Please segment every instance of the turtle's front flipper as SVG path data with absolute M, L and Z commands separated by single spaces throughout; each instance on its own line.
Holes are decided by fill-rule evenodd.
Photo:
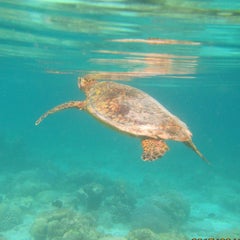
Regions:
M 163 156 L 168 149 L 169 149 L 167 145 L 163 140 L 155 139 L 143 139 L 142 142 L 142 146 L 143 150 L 142 159 L 145 161 L 152 161 L 157 159 Z
M 45 118 L 50 114 L 52 114 L 61 110 L 63 110 L 69 108 L 77 108 L 81 110 L 84 108 L 84 104 L 86 104 L 82 101 L 69 101 L 71 102 L 64 103 L 53 108 L 48 111 L 41 116 L 40 117 L 35 123 L 35 125 L 39 125 L 42 121 Z

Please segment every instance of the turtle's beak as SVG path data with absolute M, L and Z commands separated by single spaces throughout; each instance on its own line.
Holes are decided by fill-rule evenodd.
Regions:
M 95 80 L 91 78 L 90 79 L 88 75 L 87 75 L 83 77 L 79 77 L 78 80 L 78 87 L 86 93 L 91 87 L 95 82 Z
M 84 88 L 86 84 L 86 80 L 84 78 L 80 77 L 78 79 L 78 86 L 80 89 L 84 89 Z

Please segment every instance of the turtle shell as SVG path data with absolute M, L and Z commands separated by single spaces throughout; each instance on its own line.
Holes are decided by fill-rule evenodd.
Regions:
M 102 122 L 128 134 L 140 137 L 148 137 L 158 139 L 170 139 L 178 141 L 187 141 L 191 139 L 191 133 L 188 129 L 185 123 L 184 123 L 171 113 L 156 100 L 144 92 L 140 90 L 127 85 L 125 85 L 113 82 L 98 82 L 92 86 L 87 93 L 86 104 L 85 106 L 87 111 Z

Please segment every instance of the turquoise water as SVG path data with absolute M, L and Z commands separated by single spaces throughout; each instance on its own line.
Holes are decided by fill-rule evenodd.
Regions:
M 169 239 L 220 238 L 240 239 L 240 193 L 239 157 L 240 153 L 239 134 L 240 86 L 239 79 L 240 59 L 240 3 L 236 1 L 222 1 L 172 0 L 90 1 L 9 1 L 3 0 L 0 4 L 0 61 L 1 65 L 0 84 L 1 109 L 0 124 L 0 239 L 11 240 L 96 240 L 164 240 Z M 38 117 L 47 110 L 61 103 L 71 100 L 83 100 L 86 96 L 77 88 L 77 77 L 92 74 L 102 80 L 111 80 L 138 88 L 151 95 L 188 125 L 193 135 L 193 141 L 211 164 L 207 165 L 191 150 L 179 142 L 167 141 L 170 149 L 163 158 L 152 162 L 141 161 L 142 150 L 139 139 L 119 133 L 101 124 L 85 112 L 70 109 L 50 116 L 38 126 L 33 125 Z

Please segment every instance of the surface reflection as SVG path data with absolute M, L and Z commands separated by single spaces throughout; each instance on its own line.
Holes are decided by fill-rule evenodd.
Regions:
M 224 2 L 216 0 L 212 2 L 187 0 L 180 1 L 170 0 L 161 1 L 149 0 L 88 1 L 80 0 L 76 1 L 44 0 L 29 1 L 3 0 L 0 4 L 1 19 L 0 26 L 0 57 L 15 57 L 33 60 L 44 68 L 44 71 L 62 73 L 68 72 L 69 74 L 84 71 L 88 72 L 94 69 L 101 75 L 112 72 L 109 78 L 116 79 L 123 77 L 129 79 L 136 77 L 147 77 L 166 74 L 171 75 L 190 75 L 195 73 L 200 58 L 222 57 L 224 62 L 224 57 L 239 58 L 239 32 L 240 14 L 239 10 L 240 5 L 237 1 L 230 6 Z M 83 69 L 83 63 L 89 62 L 88 69 Z M 118 73 L 116 66 L 122 66 L 122 71 Z M 221 63 L 216 62 L 221 70 Z M 109 71 L 109 65 L 113 67 Z M 233 61 L 232 66 L 237 62 Z
M 152 53 L 130 52 L 112 51 L 104 50 L 100 50 L 97 52 L 106 55 L 118 55 L 118 58 L 110 58 L 92 59 L 95 63 L 105 65 L 113 64 L 117 66 L 122 66 L 126 69 L 131 69 L 130 71 L 120 72 L 92 72 L 95 78 L 101 80 L 105 79 L 114 80 L 129 80 L 133 78 L 137 78 L 150 77 L 162 75 L 172 75 L 173 77 L 177 75 L 184 75 L 186 76 L 195 74 L 198 63 L 198 57 L 194 56 L 184 56 L 169 54 Z

